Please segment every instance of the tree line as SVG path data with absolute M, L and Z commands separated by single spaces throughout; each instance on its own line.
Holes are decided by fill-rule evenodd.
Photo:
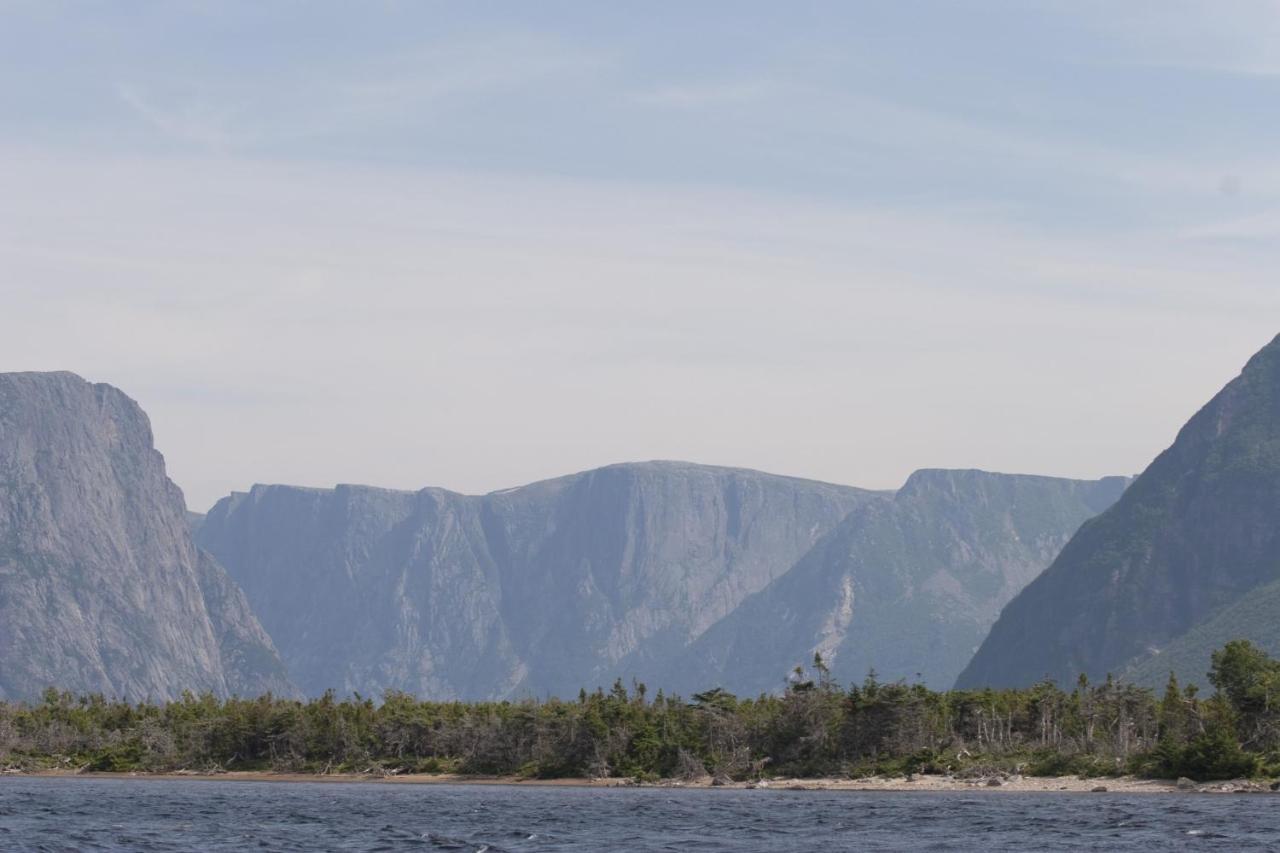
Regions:
M 314 773 L 451 773 L 542 777 L 616 777 L 652 781 L 662 779 L 851 776 L 910 773 L 1063 775 L 1136 775 L 1203 780 L 1280 774 L 1280 664 L 1246 641 L 1235 641 L 1213 654 L 1209 679 L 1216 691 L 1207 698 L 1171 677 L 1163 694 L 1113 680 L 1093 684 L 1083 677 L 1068 689 L 1048 681 L 1025 689 L 933 691 L 920 684 L 880 683 L 872 673 L 863 683 L 842 688 L 819 657 L 794 673 L 783 692 L 743 699 L 717 688 L 686 699 L 616 682 L 610 691 L 581 692 L 576 700 L 437 702 L 389 691 L 379 703 L 359 695 L 339 700 L 332 692 L 307 702 L 268 696 L 250 699 L 190 695 L 165 703 L 133 703 L 47 690 L 39 703 L 0 703 L 0 769 L 70 768 L 95 771 L 261 770 Z

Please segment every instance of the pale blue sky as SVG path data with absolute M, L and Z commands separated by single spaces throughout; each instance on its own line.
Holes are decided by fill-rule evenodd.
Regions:
M 912 468 L 938 464 L 1086 476 L 1137 471 L 1280 324 L 1280 2 L 1073 2 L 609 3 L 0 2 L 0 369 L 69 369 L 121 386 L 148 408 L 172 472 L 197 509 L 254 481 L 438 485 L 476 492 L 622 459 L 678 457 L 874 486 L 896 486 Z

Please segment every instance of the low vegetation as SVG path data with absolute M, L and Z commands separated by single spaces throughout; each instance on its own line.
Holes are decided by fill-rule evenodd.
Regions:
M 97 771 L 259 770 L 309 772 L 509 774 L 528 777 L 751 778 L 766 776 L 851 776 L 914 773 L 1064 775 L 1112 775 L 1124 773 L 1203 780 L 1280 774 L 1280 664 L 1246 642 L 1236 641 L 1214 654 L 1210 680 L 1217 692 L 1207 699 L 1171 680 L 1163 694 L 1110 680 L 1092 685 L 1082 678 L 1069 690 L 1047 682 L 1028 689 L 934 692 L 921 685 L 878 683 L 874 675 L 847 689 L 834 683 L 821 659 L 796 673 L 783 693 L 743 700 L 718 689 L 683 699 L 617 683 L 607 692 L 581 693 L 576 701 L 430 702 L 391 692 L 379 702 L 357 696 L 341 701 L 331 694 L 305 703 L 271 697 L 226 700 L 190 695 L 166 704 L 133 704 L 48 690 L 39 704 L 0 704 L 0 767 L 29 770 L 58 767 Z

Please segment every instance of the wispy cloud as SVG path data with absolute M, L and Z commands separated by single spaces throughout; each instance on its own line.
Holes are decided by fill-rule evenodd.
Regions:
M 554 79 L 572 79 L 599 72 L 609 65 L 604 53 L 577 49 L 553 38 L 511 32 L 477 39 L 424 44 L 384 55 L 366 56 L 319 68 L 296 69 L 264 81 L 225 71 L 214 76 L 187 75 L 178 81 L 149 79 L 116 83 L 116 96 L 143 122 L 171 140 L 218 152 L 300 142 L 342 133 L 368 135 L 389 128 L 430 121 L 433 111 L 448 100 L 510 94 L 547 85 Z M 171 93 L 162 98 L 151 87 Z
M 672 456 L 752 465 L 870 485 L 892 485 L 919 464 L 953 464 L 1072 473 L 1135 470 L 1188 410 L 1269 334 L 1280 300 L 1265 263 L 1170 233 L 1084 238 L 1030 228 L 996 210 L 839 204 L 678 186 L 326 166 L 277 166 L 219 158 L 89 159 L 0 151 L 0 257 L 7 309 L 0 318 L 0 364 L 13 368 L 71 368 L 125 387 L 150 409 L 171 466 L 197 507 L 255 478 L 312 482 L 369 481 L 408 487 L 432 483 L 478 491 L 621 458 Z M 1121 428 L 1105 413 L 1129 405 L 1140 387 L 1145 406 Z M 934 424 L 946 412 L 947 430 L 907 430 L 902 424 Z M 1185 359 L 1167 340 L 1198 340 Z M 237 399 L 271 404 L 222 406 L 231 391 Z M 796 412 L 806 412 L 802 441 L 796 441 Z M 174 388 L 209 388 L 208 398 Z
M 241 131 L 236 131 L 233 110 L 227 105 L 215 106 L 197 99 L 183 98 L 177 106 L 163 107 L 130 84 L 118 83 L 115 88 L 118 98 L 149 126 L 172 141 L 189 144 L 213 152 L 224 153 L 250 142 L 252 138 Z
M 528 34 L 511 33 L 463 42 L 454 41 L 424 46 L 333 74 L 326 88 L 341 101 L 347 101 L 357 106 L 366 105 L 374 111 L 393 110 L 441 98 L 459 95 L 536 87 L 549 78 L 597 73 L 608 65 L 605 54 L 595 51 L 587 51 L 558 39 Z
M 1108 0 L 1051 0 L 1050 6 L 1064 16 L 1085 22 L 1095 30 L 1114 39 L 1108 61 L 1252 76 L 1280 76 L 1280 3 L 1275 0 L 1220 0 L 1211 4 L 1192 0 L 1141 0 L 1119 3 Z
M 779 96 L 785 92 L 785 87 L 776 80 L 756 79 L 735 81 L 698 81 L 670 84 L 634 93 L 632 97 L 642 104 L 673 107 L 685 109 L 719 105 L 738 105 L 755 103 Z
M 1187 239 L 1198 240 L 1209 240 L 1270 241 L 1280 238 L 1280 209 L 1267 211 L 1256 215 L 1187 228 L 1182 233 Z
M 670 456 L 752 465 L 870 485 L 896 485 L 911 466 L 956 464 L 1086 475 L 1130 471 L 1274 329 L 1280 121 L 1268 111 L 1276 55 L 1275 3 L 1172 0 L 934 3 L 925 28 L 913 3 L 820 4 L 807 16 L 764 5 L 692 4 L 675 15 L 609 4 L 510 6 L 499 18 L 472 4 L 310 2 L 303 17 L 291 5 L 228 2 L 117 7 L 27 3 L 0 30 L 0 366 L 83 369 L 142 397 L 177 473 L 198 504 L 254 478 L 490 488 L 622 458 Z

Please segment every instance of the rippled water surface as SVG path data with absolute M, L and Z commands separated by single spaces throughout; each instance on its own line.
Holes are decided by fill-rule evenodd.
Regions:
M 0 778 L 0 850 L 387 850 L 410 849 L 474 851 L 702 850 L 715 851 L 834 850 L 1280 850 L 1280 797 L 1235 795 L 1125 795 L 978 793 L 862 793 L 805 791 L 542 788 L 532 787 L 229 782 L 188 780 Z

